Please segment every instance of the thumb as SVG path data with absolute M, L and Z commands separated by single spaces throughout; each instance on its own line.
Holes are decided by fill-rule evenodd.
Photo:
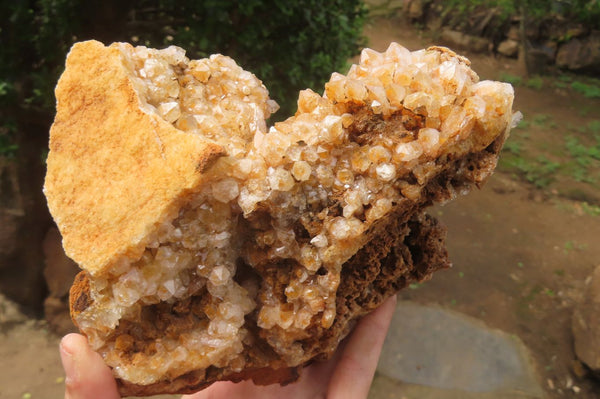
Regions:
M 118 392 L 116 382 L 109 367 L 104 362 L 100 355 L 92 350 L 89 346 L 87 340 L 84 336 L 77 334 L 68 334 L 61 340 L 60 347 L 61 358 L 66 375 L 65 382 L 65 399 L 120 399 Z

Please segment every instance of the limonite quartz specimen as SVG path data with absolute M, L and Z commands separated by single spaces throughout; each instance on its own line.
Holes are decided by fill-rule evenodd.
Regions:
M 219 379 L 256 378 L 262 370 L 291 369 L 330 355 L 356 320 L 403 286 L 429 277 L 433 269 L 448 266 L 441 227 L 422 210 L 433 203 L 448 200 L 482 182 L 492 173 L 500 148 L 511 127 L 513 90 L 509 84 L 479 80 L 468 60 L 441 46 L 412 52 L 393 42 L 383 54 L 366 48 L 346 75 L 333 73 L 322 96 L 310 90 L 300 91 L 297 114 L 268 128 L 266 120 L 278 108 L 259 79 L 223 54 L 200 60 L 188 60 L 183 49 L 172 46 L 161 51 L 117 42 L 108 47 L 92 41 L 75 44 L 67 60 L 67 68 L 57 87 L 58 113 L 52 130 L 45 191 L 52 212 L 63 235 L 66 252 L 85 269 L 74 284 L 71 301 L 73 319 L 114 372 L 125 394 L 193 391 Z

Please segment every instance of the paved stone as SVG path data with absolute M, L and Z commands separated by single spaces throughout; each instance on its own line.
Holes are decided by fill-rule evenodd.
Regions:
M 399 302 L 379 363 L 378 372 L 370 397 L 374 399 L 385 398 L 437 398 L 441 399 L 468 398 L 543 398 L 543 392 L 537 380 L 527 349 L 519 339 L 497 330 L 489 329 L 480 321 L 455 312 L 437 307 L 420 305 L 409 302 Z

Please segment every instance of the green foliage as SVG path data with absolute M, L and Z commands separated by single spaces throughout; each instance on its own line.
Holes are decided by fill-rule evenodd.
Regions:
M 567 9 L 570 10 L 565 13 L 571 16 L 576 20 L 582 23 L 597 29 L 600 28 L 600 0 L 564 0 L 559 3 L 564 3 Z
M 600 134 L 600 120 L 593 120 L 588 123 L 587 128 L 589 131 L 596 135 L 599 134 Z
M 584 201 L 581 204 L 583 212 L 591 216 L 600 216 L 600 206 L 590 204 Z
M 516 87 L 520 86 L 524 84 L 527 87 L 537 90 L 541 90 L 544 85 L 544 79 L 540 76 L 535 76 L 525 80 L 520 76 L 509 74 L 511 73 L 502 72 L 499 77 L 499 80 L 509 83 Z
M 525 129 L 525 130 L 529 128 L 531 124 L 529 120 L 526 119 L 522 119 L 519 123 L 516 128 L 519 129 Z M 530 134 L 528 133 L 521 133 L 521 136 L 527 137 Z
M 529 159 L 519 156 L 513 156 L 511 157 L 505 157 L 501 159 L 501 163 L 502 167 L 524 178 L 525 180 L 539 188 L 544 188 L 554 181 L 556 171 L 560 168 L 560 163 L 552 161 L 542 155 L 535 159 Z
M 241 2 L 231 1 L 207 2 L 171 0 L 163 2 L 164 7 L 184 22 L 180 25 L 173 25 L 173 43 L 189 49 L 192 56 L 204 56 L 217 52 L 232 56 L 246 69 L 251 71 L 264 81 L 272 96 L 282 107 L 282 118 L 295 112 L 298 91 L 308 87 L 320 92 L 332 72 L 346 67 L 347 60 L 358 52 L 359 46 L 363 44 L 361 34 L 366 12 L 361 2 L 340 0 L 325 2 L 310 0 L 292 2 L 281 0 L 262 1 L 256 0 Z
M 325 2 L 310 0 L 291 2 L 280 0 L 251 0 L 240 2 L 229 0 L 158 0 L 107 0 L 100 2 L 83 2 L 76 0 L 12 0 L 0 3 L 0 36 L 2 47 L 0 54 L 0 119 L 0 149 L 3 153 L 14 152 L 15 133 L 9 132 L 5 125 L 11 121 L 22 122 L 25 115 L 45 115 L 47 120 L 54 110 L 53 88 L 64 67 L 65 56 L 73 43 L 80 40 L 96 39 L 108 44 L 114 41 L 125 41 L 159 48 L 172 44 L 186 48 L 189 58 L 198 58 L 214 53 L 230 55 L 244 68 L 254 73 L 262 80 L 282 109 L 279 114 L 286 118 L 295 111 L 298 90 L 310 87 L 320 92 L 332 72 L 346 68 L 347 60 L 358 52 L 363 43 L 362 30 L 367 12 L 361 0 L 336 0 Z M 47 134 L 43 128 L 40 133 Z
M 542 128 L 554 128 L 558 125 L 553 121 L 551 116 L 547 114 L 536 114 L 532 119 L 531 124 L 534 126 Z
M 464 25 L 469 23 L 469 17 L 478 11 L 487 10 L 494 10 L 495 16 L 490 22 L 491 31 L 502 29 L 512 16 L 525 13 L 530 23 L 539 23 L 546 18 L 552 15 L 578 23 L 583 24 L 593 29 L 600 29 L 600 0 L 447 0 L 443 2 L 445 15 L 451 15 L 453 25 Z
M 567 149 L 572 157 L 576 159 L 582 166 L 586 166 L 590 164 L 592 158 L 600 160 L 600 143 L 594 146 L 587 146 L 582 144 L 576 137 L 572 136 L 567 136 L 565 139 Z
M 471 15 L 478 10 L 485 9 L 495 9 L 497 13 L 497 17 L 492 20 L 493 28 L 499 28 L 513 15 L 518 11 L 518 2 L 511 0 L 447 0 L 443 2 L 445 14 L 451 14 L 454 25 L 462 25 L 466 23 Z
M 598 169 L 598 161 L 600 161 L 600 136 L 597 136 L 595 145 L 584 145 L 577 137 L 570 135 L 565 138 L 565 146 L 571 157 L 571 160 L 565 165 L 567 170 L 576 181 L 588 183 L 592 184 L 596 183 L 596 179 L 592 176 L 592 171 Z
M 526 86 L 533 89 L 537 90 L 541 90 L 542 89 L 544 85 L 544 81 L 542 77 L 538 76 L 534 76 L 534 77 L 529 78 L 526 83 Z
M 592 83 L 588 84 L 580 81 L 576 81 L 571 84 L 572 89 L 582 94 L 587 98 L 600 98 L 600 81 L 596 84 Z
M 508 151 L 516 155 L 520 155 L 521 153 L 522 148 L 521 143 L 515 140 L 509 140 L 505 143 L 504 147 L 504 151 Z
M 552 184 L 557 176 L 567 177 L 575 181 L 590 184 L 596 184 L 600 178 L 598 171 L 600 167 L 600 120 L 592 120 L 585 124 L 577 126 L 568 124 L 565 128 L 570 134 L 565 135 L 563 145 L 552 145 L 547 142 L 538 143 L 533 146 L 529 145 L 527 131 L 520 131 L 505 143 L 504 154 L 500 161 L 501 169 L 513 173 L 540 188 L 544 188 Z M 529 118 L 530 125 L 524 127 L 519 125 L 519 129 L 536 129 L 543 132 L 549 128 L 558 127 L 549 114 L 536 114 Z
M 553 82 L 553 86 L 559 89 L 567 89 L 569 86 L 565 82 L 557 80 Z
M 521 76 L 514 75 L 507 73 L 502 73 L 499 78 L 500 80 L 511 84 L 514 86 L 519 86 L 521 85 L 523 80 Z
M 9 158 L 14 157 L 18 149 L 18 145 L 14 143 L 14 141 L 8 135 L 1 133 L 0 134 L 0 156 L 9 157 Z
M 0 127 L 0 156 L 7 157 L 13 157 L 16 153 L 18 149 L 18 146 L 15 142 L 16 125 L 13 119 L 6 119 Z

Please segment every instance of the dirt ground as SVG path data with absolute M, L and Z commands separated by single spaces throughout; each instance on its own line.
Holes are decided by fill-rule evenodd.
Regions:
M 568 193 L 585 193 L 585 199 L 590 202 L 600 198 L 600 189 L 597 184 L 573 182 L 559 176 L 554 184 L 539 189 L 507 172 L 499 171 L 484 188 L 450 204 L 432 210 L 448 227 L 448 246 L 454 267 L 436 274 L 431 281 L 421 285 L 415 285 L 401 293 L 402 298 L 424 303 L 438 303 L 482 320 L 491 327 L 498 328 L 521 338 L 533 354 L 542 384 L 550 398 L 600 398 L 600 384 L 592 380 L 575 357 L 570 326 L 573 307 L 580 297 L 585 280 L 600 262 L 600 216 L 592 216 L 585 205 Z M 47 331 L 44 321 L 17 319 L 0 321 L 0 399 L 62 398 L 64 378 L 58 355 L 58 337 Z M 560 141 L 564 131 L 560 127 L 585 124 L 600 115 L 581 115 L 580 108 L 600 110 L 600 101 L 587 99 L 570 93 L 562 93 L 551 87 L 536 89 L 517 87 L 515 107 L 526 115 L 550 114 L 560 128 L 548 129 L 539 128 L 528 131 L 528 145 L 534 147 L 535 143 Z M 433 44 L 433 39 L 407 28 L 404 22 L 393 20 L 377 20 L 365 29 L 373 49 L 384 50 L 391 41 L 396 41 L 413 50 Z M 501 73 L 519 74 L 516 61 L 466 53 L 482 78 L 498 79 Z M 8 306 L 0 301 L 0 307 Z

